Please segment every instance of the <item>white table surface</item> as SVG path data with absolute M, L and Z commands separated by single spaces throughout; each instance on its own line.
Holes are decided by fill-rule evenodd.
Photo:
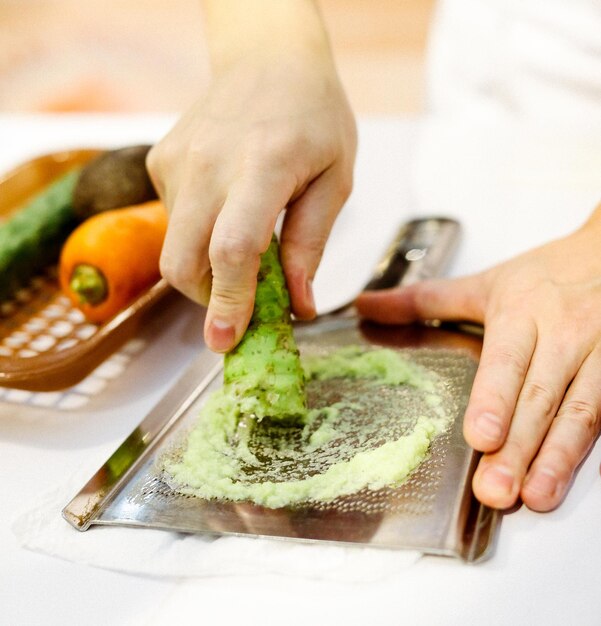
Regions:
M 597 444 L 584 463 L 564 504 L 554 512 L 537 515 L 524 507 L 504 517 L 494 558 L 474 567 L 448 559 L 426 557 L 413 566 L 374 583 L 327 582 L 281 575 L 216 577 L 177 581 L 120 574 L 27 551 L 19 547 L 10 526 L 16 514 L 35 504 L 37 497 L 82 468 L 94 471 L 153 406 L 202 347 L 202 315 L 197 308 L 181 300 L 162 310 L 144 334 L 153 341 L 127 369 L 123 378 L 110 384 L 101 396 L 78 412 L 51 412 L 0 403 L 0 624 L 155 624 L 184 622 L 222 624 L 601 624 L 601 602 L 598 579 L 601 568 L 601 446 Z M 418 123 L 411 119 L 362 120 L 355 190 L 333 236 L 317 285 L 318 303 L 327 308 L 359 288 L 377 256 L 365 243 L 378 244 L 402 217 L 441 212 L 461 219 L 465 238 L 450 273 L 472 272 L 579 226 L 601 196 L 601 146 L 589 138 L 551 138 L 543 131 L 508 133 L 506 128 L 489 129 L 428 124 L 418 145 Z M 71 146 L 111 146 L 156 140 L 171 125 L 172 117 L 61 117 L 0 116 L 0 172 L 34 155 Z M 359 267 L 348 280 L 345 276 L 352 261 Z

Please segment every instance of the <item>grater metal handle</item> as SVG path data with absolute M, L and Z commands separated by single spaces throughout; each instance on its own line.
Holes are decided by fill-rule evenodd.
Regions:
M 365 290 L 376 290 L 409 285 L 419 281 L 440 276 L 444 273 L 459 243 L 461 231 L 460 223 L 454 219 L 443 217 L 426 217 L 412 220 L 403 225 L 376 268 L 374 275 L 365 287 Z
M 87 483 L 62 510 L 62 517 L 79 531 L 86 531 L 92 523 L 97 522 L 108 505 L 133 473 L 144 463 L 150 453 L 193 401 L 212 381 L 222 367 L 222 356 L 204 349 L 177 381 L 137 427 Z

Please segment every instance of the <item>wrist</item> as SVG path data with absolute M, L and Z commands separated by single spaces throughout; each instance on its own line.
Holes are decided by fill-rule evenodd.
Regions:
M 204 0 L 206 19 L 206 28 L 213 73 L 217 76 L 228 72 L 233 66 L 243 65 L 267 66 L 273 63 L 301 65 L 314 65 L 321 68 L 334 65 L 328 37 L 315 3 L 311 0 L 259 0 L 251 2 L 247 0 Z

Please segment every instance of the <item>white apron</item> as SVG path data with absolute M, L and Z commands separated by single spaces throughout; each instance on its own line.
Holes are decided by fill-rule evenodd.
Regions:
M 473 272 L 489 265 L 492 249 L 498 262 L 538 244 L 569 233 L 580 225 L 601 200 L 601 0 L 441 0 L 434 15 L 428 51 L 428 99 L 415 164 L 413 189 L 417 212 L 454 215 L 463 222 L 465 235 L 453 273 Z
M 480 118 L 501 113 L 515 118 L 564 122 L 579 127 L 601 129 L 601 0 L 443 0 L 434 15 L 429 46 L 428 81 L 428 104 L 433 112 L 467 112 Z

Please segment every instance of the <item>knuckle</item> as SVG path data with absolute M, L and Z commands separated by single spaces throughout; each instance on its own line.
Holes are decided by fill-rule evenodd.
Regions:
M 428 308 L 431 303 L 436 301 L 437 293 L 431 289 L 429 284 L 426 282 L 418 282 L 408 286 L 405 293 L 407 298 L 408 305 L 415 315 L 421 317 Z
M 218 303 L 219 307 L 229 309 L 238 307 L 244 299 L 245 295 L 245 291 L 240 288 L 232 287 L 217 283 L 214 283 L 212 290 L 211 297 L 213 304 Z
M 149 151 L 146 157 L 146 167 L 152 178 L 160 177 L 164 171 L 168 168 L 169 164 L 173 162 L 174 158 L 173 150 L 169 141 L 163 139 L 163 141 L 153 146 Z
M 188 262 L 183 262 L 182 259 L 164 251 L 159 260 L 159 269 L 162 277 L 174 287 L 178 290 L 185 293 L 196 292 L 206 274 L 206 272 L 195 264 Z
M 531 359 L 525 353 L 515 346 L 498 343 L 488 349 L 485 359 L 487 364 L 493 363 L 510 370 L 522 374 L 526 372 Z
M 149 151 L 146 156 L 145 163 L 146 168 L 150 175 L 156 173 L 158 166 L 158 148 L 155 144 Z
M 552 468 L 553 472 L 561 482 L 568 482 L 573 472 L 579 461 L 579 457 L 568 446 L 557 443 L 547 444 L 544 454 L 537 461 L 537 467 L 547 467 Z
M 353 173 L 351 169 L 351 171 L 345 172 L 342 175 L 339 182 L 339 191 L 342 202 L 344 202 L 348 199 L 352 192 L 354 181 Z
M 266 164 L 275 169 L 289 168 L 292 162 L 298 155 L 306 152 L 308 140 L 304 133 L 291 130 L 284 132 L 275 132 L 271 129 L 261 128 L 254 132 L 250 145 L 249 161 L 257 163 L 261 163 L 262 166 Z
M 210 149 L 204 143 L 194 142 L 189 145 L 186 157 L 188 162 L 194 172 L 195 176 L 208 177 L 212 176 L 214 174 L 216 167 L 216 160 Z
M 168 282 L 174 286 L 178 283 L 178 274 L 177 265 L 171 255 L 163 251 L 160 257 L 159 262 L 159 269 L 162 277 L 166 279 Z
M 146 160 L 145 163 L 148 171 L 152 176 L 158 172 L 160 163 L 161 162 L 160 151 L 158 144 L 150 149 L 146 156 Z
M 306 149 L 308 141 L 306 136 L 303 132 L 292 130 L 282 133 L 269 134 L 266 144 L 267 152 L 278 158 L 286 157 L 296 152 Z
M 230 235 L 221 237 L 214 237 L 211 241 L 209 248 L 209 257 L 213 268 L 216 272 L 220 267 L 226 267 L 236 269 L 244 268 L 258 258 L 261 252 L 258 246 L 251 236 L 247 235 L 239 234 L 235 236 Z
M 590 402 L 586 400 L 576 399 L 572 399 L 564 402 L 558 414 L 557 419 L 559 420 L 572 422 L 576 428 L 582 431 L 588 439 L 593 440 L 598 434 L 601 427 L 601 417 L 597 408 Z
M 525 403 L 536 406 L 538 411 L 544 416 L 548 416 L 555 411 L 558 400 L 558 394 L 551 388 L 547 385 L 533 380 L 525 382 L 522 389 L 521 398 Z
M 419 315 L 428 301 L 428 284 L 423 284 L 418 282 L 407 286 L 405 290 L 405 294 L 407 301 L 407 303 L 411 310 L 415 312 L 416 315 Z
M 525 474 L 528 467 L 530 465 L 536 450 L 532 450 L 528 442 L 516 437 L 508 437 L 503 444 L 501 451 L 495 454 L 498 459 L 504 461 L 504 464 L 517 470 L 518 473 Z
M 210 295 L 210 307 L 216 316 L 224 318 L 234 318 L 241 315 L 251 315 L 254 300 L 251 285 L 243 285 L 233 286 L 217 282 L 213 283 Z

